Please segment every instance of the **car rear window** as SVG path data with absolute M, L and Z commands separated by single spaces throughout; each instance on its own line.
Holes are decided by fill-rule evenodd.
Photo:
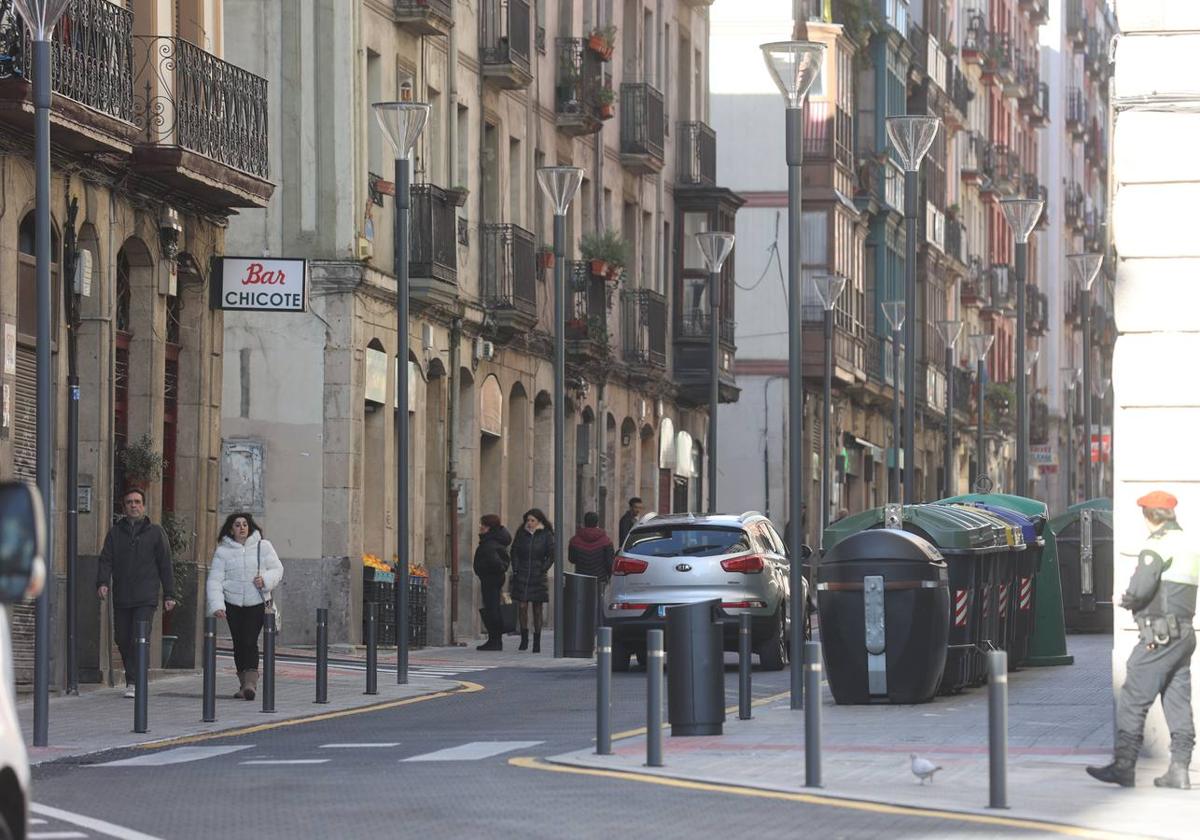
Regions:
M 688 556 L 710 556 L 751 551 L 749 539 L 742 529 L 733 528 L 699 527 L 692 525 L 682 525 L 636 529 L 630 532 L 624 551 L 644 556 L 661 557 Z

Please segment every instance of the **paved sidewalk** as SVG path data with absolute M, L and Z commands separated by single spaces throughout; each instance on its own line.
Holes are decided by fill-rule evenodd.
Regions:
M 1157 790 L 1151 782 L 1166 763 L 1139 763 L 1138 787 L 1130 791 L 1094 782 L 1082 770 L 1087 763 L 1106 763 L 1112 744 L 1111 638 L 1107 636 L 1075 636 L 1068 638 L 1075 666 L 1025 670 L 1009 675 L 1010 742 L 1008 787 L 1010 810 L 993 812 L 985 807 L 988 801 L 987 689 L 979 688 L 919 706 L 835 706 L 827 690 L 823 706 L 823 790 L 805 789 L 803 711 L 791 711 L 786 699 L 755 709 L 752 721 L 739 721 L 735 713 L 727 718 L 723 737 L 664 737 L 664 768 L 645 768 L 645 738 L 641 735 L 616 742 L 613 756 L 597 756 L 589 749 L 552 757 L 554 763 L 643 773 L 674 778 L 910 806 L 1070 824 L 1103 830 L 1170 837 L 1195 837 L 1200 814 L 1200 792 Z M 919 785 L 909 769 L 909 754 L 914 752 L 944 767 L 932 785 Z M 736 690 L 736 672 L 726 672 L 727 679 Z
M 29 748 L 31 763 L 36 764 L 113 749 L 173 739 L 210 736 L 219 732 L 420 699 L 433 699 L 445 693 L 478 690 L 471 677 L 495 667 L 545 668 L 584 667 L 592 664 L 591 660 L 554 660 L 549 650 L 537 655 L 517 651 L 515 642 L 501 653 L 475 651 L 475 642 L 466 647 L 427 648 L 410 652 L 409 684 L 400 687 L 395 681 L 395 648 L 379 651 L 378 695 L 365 696 L 365 651 L 361 648 L 330 654 L 328 705 L 315 705 L 315 651 L 311 648 L 277 648 L 275 713 L 261 712 L 261 682 L 259 697 L 250 702 L 231 698 L 238 684 L 231 654 L 219 654 L 217 664 L 217 722 L 202 723 L 202 673 L 184 672 L 150 681 L 148 708 L 149 733 L 133 734 L 134 701 L 123 697 L 124 688 L 83 687 L 81 695 L 50 697 L 49 748 Z M 17 707 L 26 745 L 32 742 L 32 697 L 24 694 Z M 227 639 L 218 642 L 218 648 L 229 647 Z

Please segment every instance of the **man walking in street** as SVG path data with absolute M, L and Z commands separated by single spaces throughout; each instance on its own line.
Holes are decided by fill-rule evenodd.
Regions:
M 133 487 L 125 493 L 122 503 L 124 515 L 107 533 L 100 556 L 96 584 L 99 598 L 104 601 L 108 596 L 111 582 L 113 598 L 114 633 L 124 666 L 126 686 L 125 697 L 134 698 L 135 664 L 134 634 L 138 620 L 152 622 L 158 601 L 160 583 L 164 600 L 164 611 L 174 609 L 173 573 L 169 544 L 164 530 L 145 515 L 145 498 L 142 490 Z
M 626 536 L 641 516 L 643 511 L 643 503 L 641 498 L 637 497 L 631 497 L 628 502 L 628 509 L 622 516 L 619 521 L 619 537 L 618 544 L 623 546 Z
M 1137 500 L 1150 533 L 1138 556 L 1136 569 L 1119 605 L 1132 611 L 1138 626 L 1140 640 L 1128 658 L 1126 678 L 1118 701 L 1116 741 L 1113 762 L 1105 766 L 1087 766 L 1087 773 L 1100 781 L 1134 787 L 1136 760 L 1142 744 L 1145 719 L 1149 708 L 1160 695 L 1170 735 L 1170 765 L 1166 774 L 1153 780 L 1157 787 L 1191 789 L 1188 771 L 1195 741 L 1191 703 L 1190 660 L 1197 645 L 1193 625 L 1200 579 L 1200 557 L 1192 548 L 1175 518 L 1176 497 L 1163 491 L 1154 491 Z
M 584 516 L 584 524 L 571 539 L 568 546 L 568 559 L 574 565 L 576 573 L 597 577 L 597 599 L 598 621 L 602 623 L 603 613 L 604 589 L 611 577 L 614 557 L 614 547 L 612 541 L 599 525 L 598 513 L 588 511 Z

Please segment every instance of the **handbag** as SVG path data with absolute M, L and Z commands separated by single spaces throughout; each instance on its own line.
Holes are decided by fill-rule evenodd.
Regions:
M 274 600 L 269 590 L 265 590 L 262 594 L 264 607 L 264 612 L 271 614 L 275 617 L 275 627 L 276 633 L 280 632 L 282 620 L 281 612 L 277 604 Z M 259 576 L 261 576 L 261 537 L 257 547 L 257 563 Z

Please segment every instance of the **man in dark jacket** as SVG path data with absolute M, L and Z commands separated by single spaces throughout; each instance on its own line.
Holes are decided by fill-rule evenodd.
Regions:
M 480 541 L 473 558 L 473 570 L 480 580 L 482 601 L 481 616 L 488 635 L 487 641 L 475 649 L 484 651 L 502 651 L 503 623 L 501 601 L 501 592 L 510 561 L 507 549 L 512 541 L 511 536 L 496 514 L 486 514 L 480 520 Z
M 578 574 L 597 577 L 597 598 L 598 620 L 602 619 L 603 593 L 612 572 L 614 553 L 613 543 L 604 530 L 599 527 L 599 516 L 594 512 L 587 512 L 584 516 L 584 524 L 570 540 L 568 546 L 568 558 Z
M 628 502 L 628 509 L 622 516 L 619 521 L 619 537 L 618 544 L 622 546 L 629 532 L 641 516 L 643 511 L 643 502 L 641 498 L 637 497 L 631 497 Z
M 173 574 L 169 544 L 165 532 L 145 515 L 145 499 L 143 491 L 135 488 L 127 491 L 123 498 L 124 515 L 107 533 L 100 556 L 96 583 L 98 596 L 102 600 L 108 597 L 110 582 L 113 588 L 114 631 L 125 669 L 126 697 L 134 697 L 135 661 L 133 636 L 138 620 L 152 621 L 158 603 L 160 583 L 166 612 L 174 608 Z

